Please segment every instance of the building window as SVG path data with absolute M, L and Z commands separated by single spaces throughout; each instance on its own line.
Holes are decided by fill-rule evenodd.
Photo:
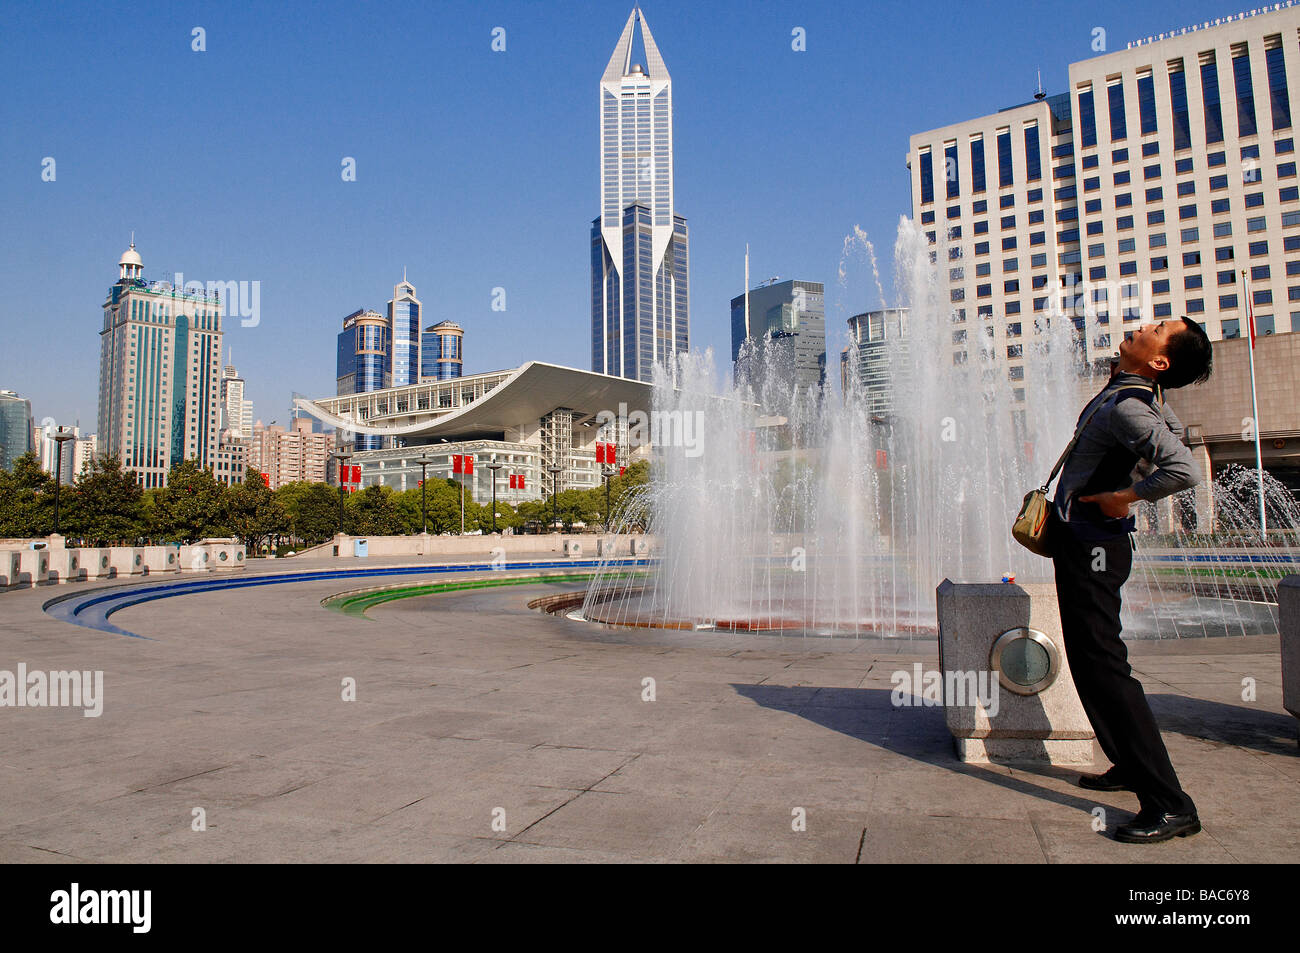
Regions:
M 1165 247 L 1167 246 L 1167 242 L 1165 233 L 1154 233 L 1149 236 L 1149 248 Z
M 1127 139 L 1126 123 L 1124 107 L 1124 94 L 1122 80 L 1110 84 L 1107 88 L 1111 134 L 1111 141 L 1115 142 Z
M 1175 150 L 1190 148 L 1190 126 L 1186 86 L 1186 80 L 1181 61 L 1176 64 L 1171 64 L 1169 78 Z
M 934 199 L 933 182 L 932 155 L 928 149 L 920 153 L 920 178 L 921 200 L 922 204 L 932 203 Z
M 1234 53 L 1232 60 L 1237 104 L 1239 135 L 1243 137 L 1257 135 L 1257 129 L 1249 57 L 1245 44 L 1241 44 L 1239 52 Z
M 946 197 L 950 199 L 957 198 L 960 192 L 957 147 L 955 142 L 945 147 L 945 165 Z
M 970 143 L 972 178 L 972 191 L 976 193 L 984 192 L 986 189 L 983 138 L 972 139 Z
M 1078 92 L 1078 109 L 1081 147 L 1086 149 L 1097 145 L 1097 140 L 1094 102 L 1092 88 Z
M 1207 145 L 1224 141 L 1217 63 L 1212 50 L 1201 66 L 1201 78 L 1205 116 L 1205 128 Z
M 1037 181 L 1041 179 L 1041 156 L 1037 124 L 1026 126 L 1024 131 L 1025 147 L 1027 162 L 1027 181 Z
M 1272 120 L 1273 130 L 1279 130 L 1291 128 L 1291 121 L 1285 62 L 1280 35 L 1265 38 L 1267 71 L 1269 83 Z

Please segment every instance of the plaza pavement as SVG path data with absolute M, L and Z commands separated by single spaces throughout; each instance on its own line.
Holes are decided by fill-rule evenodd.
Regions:
M 955 760 L 940 708 L 891 706 L 891 672 L 938 665 L 934 641 L 885 642 L 605 630 L 529 610 L 528 600 L 576 587 L 569 583 L 450 593 L 385 604 L 361 621 L 321 608 L 325 596 L 385 580 L 339 580 L 191 595 L 147 603 L 115 614 L 113 622 L 148 639 L 134 639 L 72 626 L 42 613 L 42 603 L 76 586 L 0 592 L 0 670 L 104 670 L 104 712 L 98 719 L 70 709 L 0 708 L 0 860 L 7 862 L 504 862 L 699 861 L 960 862 L 1294 862 L 1300 859 L 1300 771 L 1295 720 L 1282 709 L 1277 637 L 1148 642 L 1130 647 L 1183 783 L 1200 807 L 1202 834 L 1152 847 L 1118 844 L 1108 834 L 1137 808 L 1131 793 L 1091 794 L 1074 785 L 1074 771 L 962 765 Z M 1244 677 L 1256 679 L 1257 701 L 1241 701 Z M 344 678 L 356 679 L 356 701 L 341 700 Z M 194 808 L 203 808 L 207 830 L 192 831 Z M 1107 833 L 1092 828 L 1097 806 L 1104 808 Z M 642 700 L 646 678 L 654 679 L 655 701 Z M 807 829 L 793 829 L 801 807 Z

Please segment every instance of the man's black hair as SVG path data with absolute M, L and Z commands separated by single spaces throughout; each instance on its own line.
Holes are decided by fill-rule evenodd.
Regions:
M 1176 389 L 1192 383 L 1202 383 L 1210 377 L 1212 370 L 1212 346 L 1207 334 L 1197 322 L 1182 316 L 1183 326 L 1167 339 L 1165 354 L 1170 363 L 1169 368 L 1162 372 L 1156 380 L 1163 389 Z

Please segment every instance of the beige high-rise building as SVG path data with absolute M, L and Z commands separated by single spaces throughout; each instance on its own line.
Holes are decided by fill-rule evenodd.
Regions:
M 245 396 L 245 382 L 238 374 L 237 369 L 233 366 L 232 357 L 228 357 L 228 363 L 223 367 L 220 388 L 222 429 L 231 431 L 234 437 L 246 440 L 252 436 L 252 403 Z
M 170 468 L 184 459 L 196 458 L 203 467 L 213 466 L 219 441 L 219 354 L 222 336 L 222 305 L 217 293 L 179 290 L 166 281 L 147 282 L 143 277 L 142 260 L 133 243 L 119 261 L 120 279 L 111 287 L 103 307 L 98 420 L 100 451 L 120 458 L 123 468 L 136 471 L 143 487 L 165 487 Z
M 1300 193 L 1292 113 L 1300 106 L 1300 7 L 1288 3 L 1132 42 L 1126 48 L 1069 65 L 1068 92 L 911 136 L 909 154 L 914 219 L 930 240 L 953 313 L 953 361 L 959 363 L 978 334 L 992 339 L 1014 382 L 1025 375 L 1022 341 L 1037 321 L 1057 315 L 1074 322 L 1088 359 L 1102 364 L 1141 322 L 1185 315 L 1201 323 L 1213 340 L 1238 338 L 1247 328 L 1247 281 L 1259 334 L 1300 331 Z
M 297 416 L 291 423 L 290 430 L 278 425 L 264 426 L 260 420 L 253 427 L 252 438 L 248 453 L 249 465 L 266 475 L 268 486 L 274 490 L 287 483 L 300 481 L 313 482 L 326 482 L 329 458 L 334 449 L 334 433 L 313 433 L 311 418 Z

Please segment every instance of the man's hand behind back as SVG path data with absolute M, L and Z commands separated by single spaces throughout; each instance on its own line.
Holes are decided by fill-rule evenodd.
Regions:
M 1129 489 L 1112 492 L 1106 492 L 1077 497 L 1080 502 L 1095 502 L 1099 508 L 1108 518 L 1121 519 L 1128 517 L 1130 504 L 1137 501 L 1136 494 L 1131 487 Z

